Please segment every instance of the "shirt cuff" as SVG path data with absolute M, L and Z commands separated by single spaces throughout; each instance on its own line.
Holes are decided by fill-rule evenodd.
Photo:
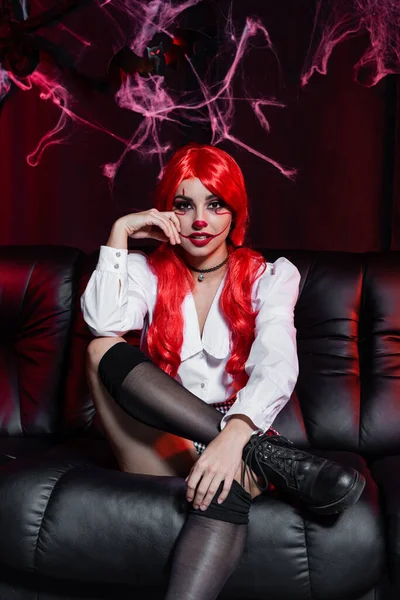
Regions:
M 249 418 L 257 429 L 251 435 L 256 435 L 267 432 L 271 426 L 276 416 L 276 414 L 282 406 L 281 402 L 279 408 L 275 406 L 275 410 L 270 407 L 266 407 L 255 402 L 249 403 L 247 398 L 239 394 L 234 403 L 220 421 L 220 429 L 223 430 L 230 417 L 234 415 L 243 415 Z M 242 390 L 239 391 L 243 393 Z
M 221 420 L 220 425 L 219 427 L 221 431 L 223 430 L 229 419 L 232 415 L 224 415 L 222 419 Z M 250 437 L 254 435 L 261 435 L 259 434 L 265 433 L 264 429 L 260 429 L 258 428 L 253 430 Z M 243 417 L 247 417 L 251 418 L 249 416 L 244 414 L 244 413 L 237 412 L 236 415 L 242 415 Z M 254 428 L 255 427 L 255 423 L 253 423 Z
M 100 248 L 98 263 L 95 270 L 111 272 L 118 274 L 123 274 L 127 273 L 127 263 L 128 249 L 120 249 L 103 245 Z

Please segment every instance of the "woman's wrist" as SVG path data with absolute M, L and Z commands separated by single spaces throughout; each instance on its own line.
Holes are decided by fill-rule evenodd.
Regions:
M 114 248 L 123 249 L 128 249 L 128 234 L 126 229 L 125 224 L 122 219 L 118 219 L 113 225 L 110 234 L 109 238 L 106 245 Z
M 244 445 L 249 441 L 251 436 L 258 428 L 255 427 L 250 418 L 244 415 L 232 415 L 227 421 L 225 426 L 223 430 L 229 432 L 234 431 L 236 436 L 241 437 Z

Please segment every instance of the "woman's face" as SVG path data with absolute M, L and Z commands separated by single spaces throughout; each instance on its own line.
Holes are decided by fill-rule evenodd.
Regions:
M 175 193 L 172 209 L 179 219 L 181 226 L 180 236 L 182 249 L 195 256 L 204 257 L 221 247 L 226 247 L 226 239 L 229 233 L 233 216 L 231 208 L 206 188 L 198 178 L 191 178 L 182 181 Z M 193 235 L 206 234 L 208 238 L 201 240 Z

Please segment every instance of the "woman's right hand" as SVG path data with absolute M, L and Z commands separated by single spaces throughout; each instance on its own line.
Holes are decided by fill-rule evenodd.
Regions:
M 176 214 L 172 211 L 165 211 L 161 212 L 154 208 L 148 210 L 136 213 L 132 213 L 122 217 L 118 221 L 123 224 L 129 237 L 135 239 L 152 238 L 163 242 L 168 241 L 172 244 L 181 243 L 179 233 L 181 229 L 180 223 Z

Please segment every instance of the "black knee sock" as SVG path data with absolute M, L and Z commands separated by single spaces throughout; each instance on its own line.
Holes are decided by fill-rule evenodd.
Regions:
M 165 600 L 215 600 L 242 557 L 247 537 L 248 527 L 248 516 L 251 504 L 251 496 L 234 480 L 229 493 L 224 502 L 219 506 L 216 501 L 222 491 L 223 481 L 217 491 L 208 508 L 204 511 L 191 508 L 184 526 L 181 532 L 174 552 L 171 575 Z
M 121 342 L 113 346 L 105 353 L 100 362 L 98 370 L 100 378 L 108 391 L 123 410 L 136 419 L 148 425 L 179 436 L 188 439 L 208 444 L 220 433 L 221 412 L 196 396 L 167 374 L 148 358 L 143 352 L 127 343 Z

